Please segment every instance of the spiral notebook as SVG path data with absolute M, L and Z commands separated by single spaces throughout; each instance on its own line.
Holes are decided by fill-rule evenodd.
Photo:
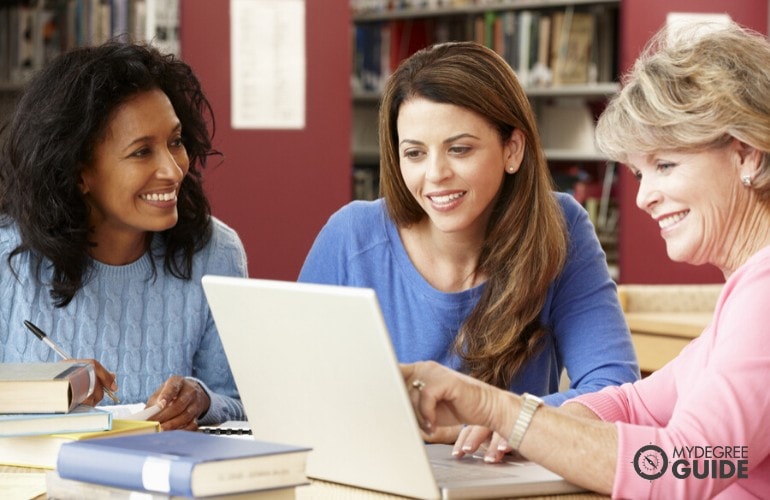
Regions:
M 481 458 L 467 457 L 461 460 L 452 458 L 449 445 L 425 445 L 422 440 L 375 293 L 368 289 L 241 278 L 204 276 L 203 286 L 255 438 L 312 447 L 306 469 L 308 477 L 416 498 L 482 498 L 543 495 L 581 491 L 557 475 L 533 463 L 519 459 L 501 464 L 485 464 Z

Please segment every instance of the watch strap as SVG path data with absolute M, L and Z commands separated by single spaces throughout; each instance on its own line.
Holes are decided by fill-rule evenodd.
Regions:
M 522 401 L 521 408 L 510 437 L 508 441 L 509 446 L 514 450 L 518 450 L 525 434 L 530 424 L 536 410 L 544 403 L 542 399 L 529 393 L 524 393 L 521 395 Z

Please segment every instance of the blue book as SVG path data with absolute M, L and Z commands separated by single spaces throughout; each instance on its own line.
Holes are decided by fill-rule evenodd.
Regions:
M 22 413 L 0 414 L 0 437 L 48 434 L 71 432 L 102 431 L 111 429 L 112 419 L 112 412 L 81 404 L 68 413 Z
M 126 489 L 193 497 L 229 494 L 295 486 L 308 483 L 304 468 L 310 448 L 197 432 L 177 430 L 151 434 L 73 442 L 61 446 L 56 467 L 59 477 Z

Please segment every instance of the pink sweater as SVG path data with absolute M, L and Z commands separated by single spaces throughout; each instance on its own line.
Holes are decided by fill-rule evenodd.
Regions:
M 650 376 L 636 383 L 609 388 L 571 400 L 584 404 L 604 420 L 616 423 L 619 440 L 618 459 L 612 497 L 620 498 L 702 499 L 716 497 L 727 499 L 770 498 L 770 247 L 766 247 L 752 257 L 729 278 L 718 300 L 712 323 L 671 362 Z M 649 448 L 638 457 L 637 452 L 648 444 L 662 448 L 665 459 Z M 660 477 L 649 479 L 661 471 L 666 458 L 669 463 Z M 721 477 L 720 468 L 727 472 L 734 470 L 732 477 Z M 637 473 L 634 463 L 636 457 L 640 469 L 646 478 Z M 695 461 L 699 477 L 691 473 Z M 711 474 L 716 463 L 717 474 Z M 689 469 L 682 461 L 689 461 Z

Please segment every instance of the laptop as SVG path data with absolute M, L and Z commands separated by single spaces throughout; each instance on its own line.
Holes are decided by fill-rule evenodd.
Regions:
M 422 439 L 375 293 L 372 289 L 231 277 L 203 276 L 202 283 L 255 438 L 313 447 L 305 470 L 311 478 L 415 498 L 485 498 L 557 494 L 582 491 L 559 476 L 532 462 L 515 460 L 500 464 L 487 464 L 479 457 L 452 458 L 450 445 L 426 445 Z

